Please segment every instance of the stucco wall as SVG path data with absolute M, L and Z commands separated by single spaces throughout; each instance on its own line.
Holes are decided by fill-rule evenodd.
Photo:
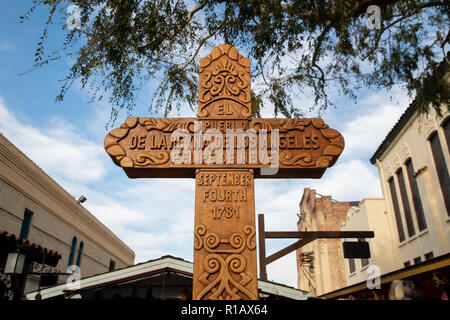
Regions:
M 435 257 L 449 252 L 450 246 L 450 218 L 447 213 L 428 137 L 433 133 L 437 131 L 448 169 L 450 166 L 450 154 L 445 136 L 441 126 L 450 114 L 443 107 L 444 117 L 438 117 L 433 110 L 429 116 L 419 116 L 416 112 L 401 131 L 393 140 L 378 160 L 376 164 L 379 170 L 381 184 L 386 203 L 388 215 L 394 236 L 396 266 L 401 269 L 406 261 L 410 261 L 413 265 L 413 258 L 420 257 L 424 261 L 424 255 L 432 251 Z M 409 238 L 405 220 L 403 204 L 399 192 L 398 182 L 394 174 L 400 167 L 406 173 L 405 162 L 408 158 L 412 159 L 418 187 L 427 226 L 425 230 L 419 232 L 415 209 L 407 176 L 405 175 L 406 188 L 415 231 L 415 235 Z M 394 176 L 400 210 L 406 237 L 405 241 L 399 242 L 397 227 L 388 180 Z
M 84 246 L 80 266 L 82 278 L 88 276 L 109 271 L 110 258 L 116 262 L 116 269 L 132 265 L 134 261 L 134 252 L 128 247 L 88 211 L 3 136 L 0 134 L 0 228 L 19 236 L 24 216 L 25 209 L 31 210 L 33 214 L 28 239 L 33 242 L 60 253 L 62 257 L 57 266 L 61 272 L 65 272 L 67 268 L 73 237 L 77 237 L 77 245 L 73 264 L 75 264 L 78 253 L 79 245 L 83 240 Z M 64 277 L 60 277 L 60 281 L 64 281 Z

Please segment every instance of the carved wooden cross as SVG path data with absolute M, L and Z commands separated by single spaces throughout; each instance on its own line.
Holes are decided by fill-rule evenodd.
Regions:
M 104 141 L 105 149 L 115 163 L 123 168 L 129 178 L 196 178 L 195 201 L 193 298 L 198 300 L 211 299 L 258 299 L 254 196 L 254 178 L 320 178 L 327 168 L 334 164 L 344 148 L 344 139 L 339 132 L 328 127 L 321 118 L 283 119 L 264 119 L 251 117 L 250 60 L 241 55 L 235 47 L 225 44 L 214 48 L 209 55 L 200 60 L 198 101 L 198 118 L 128 118 L 120 127 L 109 132 Z M 264 175 L 264 170 L 275 167 L 270 175 Z M 258 145 L 259 154 L 254 155 L 252 147 Z M 222 133 L 226 139 L 221 139 L 216 133 Z M 268 138 L 266 132 L 272 134 Z

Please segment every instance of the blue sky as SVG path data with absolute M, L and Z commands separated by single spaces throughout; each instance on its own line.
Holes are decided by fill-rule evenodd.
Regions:
M 83 205 L 129 246 L 136 254 L 136 263 L 169 254 L 192 261 L 193 250 L 194 194 L 194 181 L 190 179 L 128 179 L 122 170 L 113 164 L 103 148 L 103 140 L 106 134 L 105 125 L 109 119 L 110 107 L 106 101 L 89 103 L 90 97 L 76 82 L 68 92 L 63 102 L 55 102 L 62 80 L 70 68 L 71 61 L 65 58 L 23 75 L 18 74 L 28 71 L 33 66 L 35 50 L 44 25 L 46 12 L 41 9 L 30 20 L 20 25 L 19 18 L 28 8 L 33 1 L 3 1 L 0 13 L 0 132 L 4 135 L 71 194 L 78 198 L 82 193 L 88 199 Z M 411 100 L 402 90 L 395 89 L 389 92 L 360 91 L 356 103 L 343 97 L 334 96 L 338 109 L 331 109 L 322 116 L 329 126 L 339 130 L 345 138 L 346 148 L 335 166 L 329 169 L 320 180 L 303 179 L 257 180 L 255 184 L 256 213 L 265 213 L 266 230 L 296 230 L 298 205 L 305 187 L 315 188 L 318 193 L 343 201 L 382 196 L 376 168 L 370 164 L 369 159 Z M 297 286 L 296 255 L 292 253 L 268 266 L 268 279 L 292 286 Z M 150 115 L 147 109 L 154 83 L 150 83 L 140 91 L 134 116 L 164 116 L 160 114 Z M 294 241 L 282 240 L 268 240 L 266 246 L 269 255 Z M 63 36 L 58 29 L 52 29 L 49 38 L 49 46 L 53 45 Z M 196 116 L 186 106 L 179 115 L 176 111 L 168 116 Z M 271 108 L 262 111 L 263 117 L 274 117 Z M 124 121 L 127 115 L 121 113 L 115 127 Z M 297 102 L 309 101 L 306 96 Z

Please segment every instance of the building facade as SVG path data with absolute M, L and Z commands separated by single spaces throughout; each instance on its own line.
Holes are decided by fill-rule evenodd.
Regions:
M 439 117 L 433 109 L 428 115 L 420 115 L 414 101 L 401 117 L 370 160 L 378 169 L 383 195 L 386 201 L 386 206 L 390 229 L 393 235 L 394 246 L 394 254 L 393 258 L 397 269 L 410 266 L 448 253 L 450 249 L 450 181 L 449 177 L 450 163 L 450 114 L 447 107 L 442 108 L 443 115 Z
M 414 101 L 399 119 L 371 158 L 371 163 L 377 166 L 383 195 L 383 199 L 365 199 L 357 206 L 352 207 L 348 210 L 346 222 L 341 225 L 341 231 L 356 230 L 374 230 L 375 237 L 368 240 L 371 252 L 371 259 L 346 259 L 345 268 L 347 286 L 322 296 L 326 298 L 358 297 L 362 299 L 412 299 L 416 298 L 437 299 L 448 295 L 450 263 L 450 182 L 449 176 L 450 164 L 450 112 L 446 106 L 441 109 L 441 116 L 432 109 L 428 115 L 421 115 Z M 379 288 L 370 289 L 366 284 L 371 282 L 378 275 Z
M 310 296 L 317 296 L 337 289 L 346 285 L 346 280 L 342 244 L 340 239 L 318 239 L 297 250 L 298 289 L 308 291 Z M 305 188 L 302 198 L 299 205 L 300 209 L 300 218 L 297 225 L 299 231 L 339 231 L 340 226 L 346 220 L 348 208 L 355 202 L 339 202 L 331 199 L 331 196 L 319 196 L 314 189 Z
M 368 277 L 375 275 L 375 273 L 385 274 L 391 272 L 396 269 L 397 265 L 392 257 L 395 255 L 393 235 L 391 231 L 390 220 L 387 213 L 385 200 L 382 198 L 365 198 L 356 206 L 351 206 L 347 213 L 347 218 L 340 228 L 341 231 L 352 231 L 357 230 L 374 231 L 375 238 L 365 239 L 369 244 L 371 255 L 370 259 L 345 259 L 344 268 L 345 266 L 346 285 L 352 285 L 367 280 Z M 374 264 L 380 270 L 371 268 Z
M 68 193 L 0 133 L 0 229 L 59 253 L 61 257 L 56 268 L 61 272 L 66 272 L 69 265 L 77 265 L 80 269 L 81 277 L 89 276 L 107 271 L 133 265 L 135 253 L 113 233 L 97 219 L 76 199 Z M 25 289 L 25 293 L 36 289 L 40 278 L 29 275 Z M 60 276 L 58 282 L 64 283 L 67 277 Z

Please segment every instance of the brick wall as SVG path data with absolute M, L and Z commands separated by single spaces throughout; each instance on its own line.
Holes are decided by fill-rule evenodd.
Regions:
M 297 250 L 298 285 L 299 289 L 308 291 L 310 295 L 317 296 L 346 286 L 346 279 L 345 275 L 344 262 L 341 239 L 318 239 Z M 314 189 L 305 188 L 303 196 L 299 205 L 300 209 L 300 219 L 298 223 L 298 231 L 339 231 L 342 223 L 346 220 L 347 212 L 350 207 L 350 202 L 339 202 L 332 200 L 331 196 L 319 196 Z

